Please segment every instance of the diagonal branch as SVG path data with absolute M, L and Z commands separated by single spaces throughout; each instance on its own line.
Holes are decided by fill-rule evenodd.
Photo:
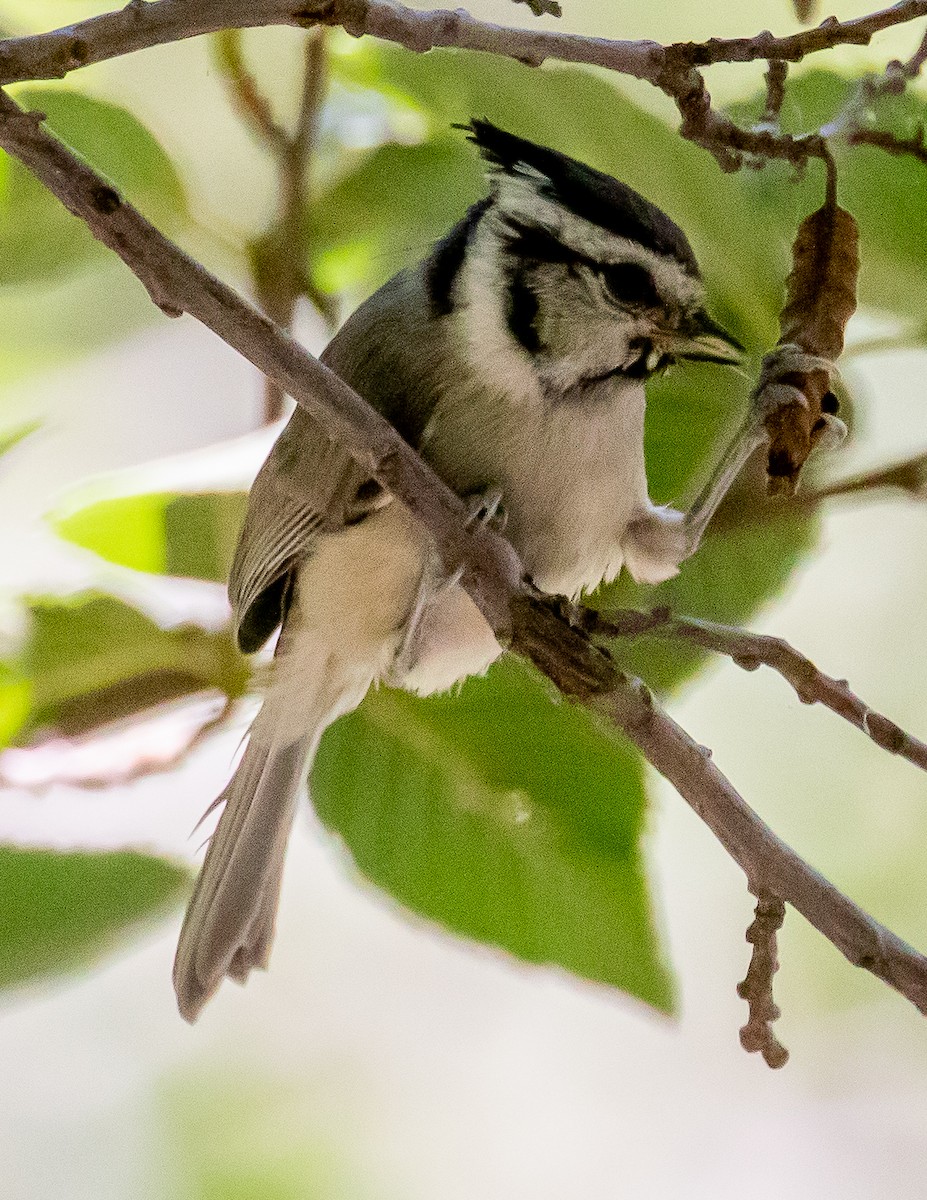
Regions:
M 251 306 L 162 235 L 100 177 L 42 128 L 40 116 L 25 112 L 0 91 L 0 145 L 26 165 L 103 242 L 114 250 L 142 281 L 156 303 L 170 316 L 187 312 L 200 320 L 293 396 L 331 437 L 339 439 L 378 481 L 404 501 L 429 529 L 447 568 L 462 567 L 461 582 L 498 635 L 542 670 L 568 696 L 592 707 L 626 735 L 706 823 L 744 873 L 753 894 L 775 896 L 793 905 L 853 963 L 871 971 L 927 1014 L 927 960 L 844 896 L 781 840 L 745 802 L 703 749 L 659 707 L 643 684 L 624 675 L 570 618 L 575 609 L 560 599 L 541 596 L 523 583 L 512 546 L 487 527 L 466 528 L 466 508 L 389 424 L 344 383 Z
M 710 751 L 699 745 L 651 699 L 645 689 L 625 684 L 598 698 L 594 706 L 607 715 L 641 751 L 646 759 L 669 781 L 711 830 L 746 875 L 750 892 L 776 896 L 792 905 L 852 963 L 867 970 L 903 994 L 927 1016 L 927 959 L 849 900 L 778 837 L 747 804 L 713 762 Z
M 265 316 L 164 237 L 96 173 L 41 127 L 41 114 L 26 113 L 0 91 L 0 145 L 23 162 L 73 214 L 84 220 L 95 237 L 113 250 L 127 263 L 165 314 L 174 317 L 188 311 L 300 402 L 332 438 L 343 442 L 370 473 L 428 523 L 449 574 L 463 566 L 464 581 L 491 626 L 505 638 L 510 625 L 509 600 L 513 587 L 519 586 L 520 568 L 510 544 L 484 526 L 465 529 L 466 508 L 462 500 L 437 478 L 393 428 L 334 373 L 312 357 Z
M 311 166 L 317 140 L 320 111 L 325 98 L 327 63 L 324 28 L 316 27 L 307 32 L 303 50 L 301 95 L 293 133 L 280 125 L 245 62 L 239 30 L 226 30 L 217 39 L 217 60 L 229 84 L 235 105 L 275 157 L 280 190 L 279 209 L 275 220 L 263 234 L 249 244 L 249 254 L 258 301 L 264 312 L 281 328 L 291 329 L 300 297 L 307 296 L 330 323 L 333 316 L 331 300 L 315 287 L 309 275 L 309 251 L 306 220 Z M 285 395 L 273 381 L 265 377 L 263 421 L 270 424 L 284 415 Z
M 728 657 L 744 670 L 753 671 L 764 665 L 777 672 L 792 686 L 803 704 L 821 704 L 863 732 L 881 748 L 927 771 L 927 744 L 909 734 L 887 717 L 875 711 L 851 690 L 846 680 L 833 678 L 820 670 L 812 661 L 781 638 L 751 632 L 705 620 L 675 616 L 666 607 L 649 611 L 625 610 L 602 614 L 584 609 L 584 626 L 590 634 L 609 637 L 656 636 L 682 640 Z
M 60 78 L 80 67 L 154 46 L 232 28 L 250 28 L 273 25 L 308 26 L 322 24 L 341 26 L 354 36 L 368 35 L 397 43 L 417 52 L 448 46 L 500 54 L 537 67 L 548 59 L 594 65 L 655 82 L 659 73 L 670 65 L 679 71 L 721 63 L 744 63 L 761 59 L 798 61 L 810 54 L 845 44 L 867 45 L 879 31 L 927 16 L 927 0 L 909 0 L 844 23 L 828 17 L 819 26 L 779 38 L 766 31 L 751 38 L 715 39 L 700 43 L 677 43 L 665 48 L 650 40 L 627 41 L 567 34 L 546 30 L 515 29 L 477 20 L 461 9 L 420 11 L 384 0 L 282 0 L 130 0 L 124 8 L 45 33 L 0 41 L 0 84 L 29 80 Z
M 769 126 L 751 129 L 740 127 L 715 110 L 699 69 L 714 64 L 769 60 L 774 79 L 781 77 L 781 69 L 771 67 L 843 44 L 866 45 L 878 31 L 927 15 L 927 0 L 909 0 L 845 23 L 829 17 L 815 28 L 778 38 L 765 31 L 752 38 L 721 39 L 664 46 L 650 40 L 629 41 L 573 35 L 546 30 L 514 29 L 476 20 L 463 10 L 419 11 L 388 0 L 307 0 L 298 8 L 296 0 L 130 0 L 125 8 L 46 33 L 0 41 L 0 85 L 26 80 L 60 78 L 80 67 L 152 46 L 223 30 L 285 24 L 305 28 L 323 25 L 340 26 L 353 36 L 370 35 L 420 53 L 442 46 L 493 53 L 539 68 L 548 59 L 598 66 L 650 82 L 673 100 L 682 116 L 681 135 L 713 153 L 723 170 L 738 170 L 746 158 L 783 158 L 800 167 L 812 157 L 827 158 L 826 142 L 817 133 L 802 137 L 784 134 Z M 535 10 L 554 11 L 548 0 L 527 0 Z M 920 68 L 920 49 L 902 70 Z

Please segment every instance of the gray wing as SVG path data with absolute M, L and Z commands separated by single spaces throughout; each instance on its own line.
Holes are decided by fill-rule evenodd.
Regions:
M 248 654 L 260 648 L 285 616 L 294 567 L 312 553 L 318 538 L 355 520 L 387 499 L 377 486 L 341 446 L 329 439 L 305 411 L 296 409 L 255 480 L 230 573 L 229 588 L 239 646 Z
M 295 565 L 311 553 L 320 537 L 360 518 L 389 501 L 389 497 L 303 409 L 296 409 L 254 482 L 228 585 L 240 646 L 246 653 L 259 649 L 285 615 Z M 420 269 L 400 272 L 354 312 L 323 353 L 322 360 L 388 418 L 407 441 L 417 447 L 436 402 L 436 382 L 443 378 L 439 366 L 446 357 L 446 321 L 437 319 Z

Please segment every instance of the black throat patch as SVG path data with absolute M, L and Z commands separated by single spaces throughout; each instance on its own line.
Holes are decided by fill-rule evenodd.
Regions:
M 529 283 L 530 267 L 524 264 L 517 264 L 509 282 L 506 318 L 508 327 L 513 336 L 529 354 L 538 354 L 543 348 L 537 328 L 537 322 L 539 311 L 539 302 L 536 294 Z
M 487 196 L 471 206 L 464 218 L 442 239 L 436 243 L 425 267 L 425 281 L 433 316 L 446 316 L 454 311 L 454 285 L 464 261 L 468 245 L 482 216 L 492 204 L 492 196 Z

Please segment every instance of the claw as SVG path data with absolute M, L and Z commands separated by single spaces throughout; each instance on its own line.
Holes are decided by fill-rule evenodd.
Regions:
M 791 343 L 784 343 L 764 357 L 758 381 L 751 398 L 755 413 L 762 419 L 787 403 L 799 403 L 807 405 L 805 398 L 790 377 L 803 377 L 822 370 L 830 379 L 835 371 L 835 364 L 828 359 L 809 353 L 799 346 Z M 788 396 L 783 394 L 787 388 Z
M 489 526 L 497 532 L 504 532 L 508 519 L 508 515 L 504 505 L 502 493 L 498 488 L 492 487 L 471 493 L 464 498 L 468 509 L 467 525 L 479 524 Z

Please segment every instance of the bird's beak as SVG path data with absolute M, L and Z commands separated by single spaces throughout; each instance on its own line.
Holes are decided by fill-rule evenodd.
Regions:
M 676 358 L 719 363 L 738 363 L 745 353 L 745 348 L 704 310 L 695 314 L 678 330 L 667 333 L 666 350 Z

